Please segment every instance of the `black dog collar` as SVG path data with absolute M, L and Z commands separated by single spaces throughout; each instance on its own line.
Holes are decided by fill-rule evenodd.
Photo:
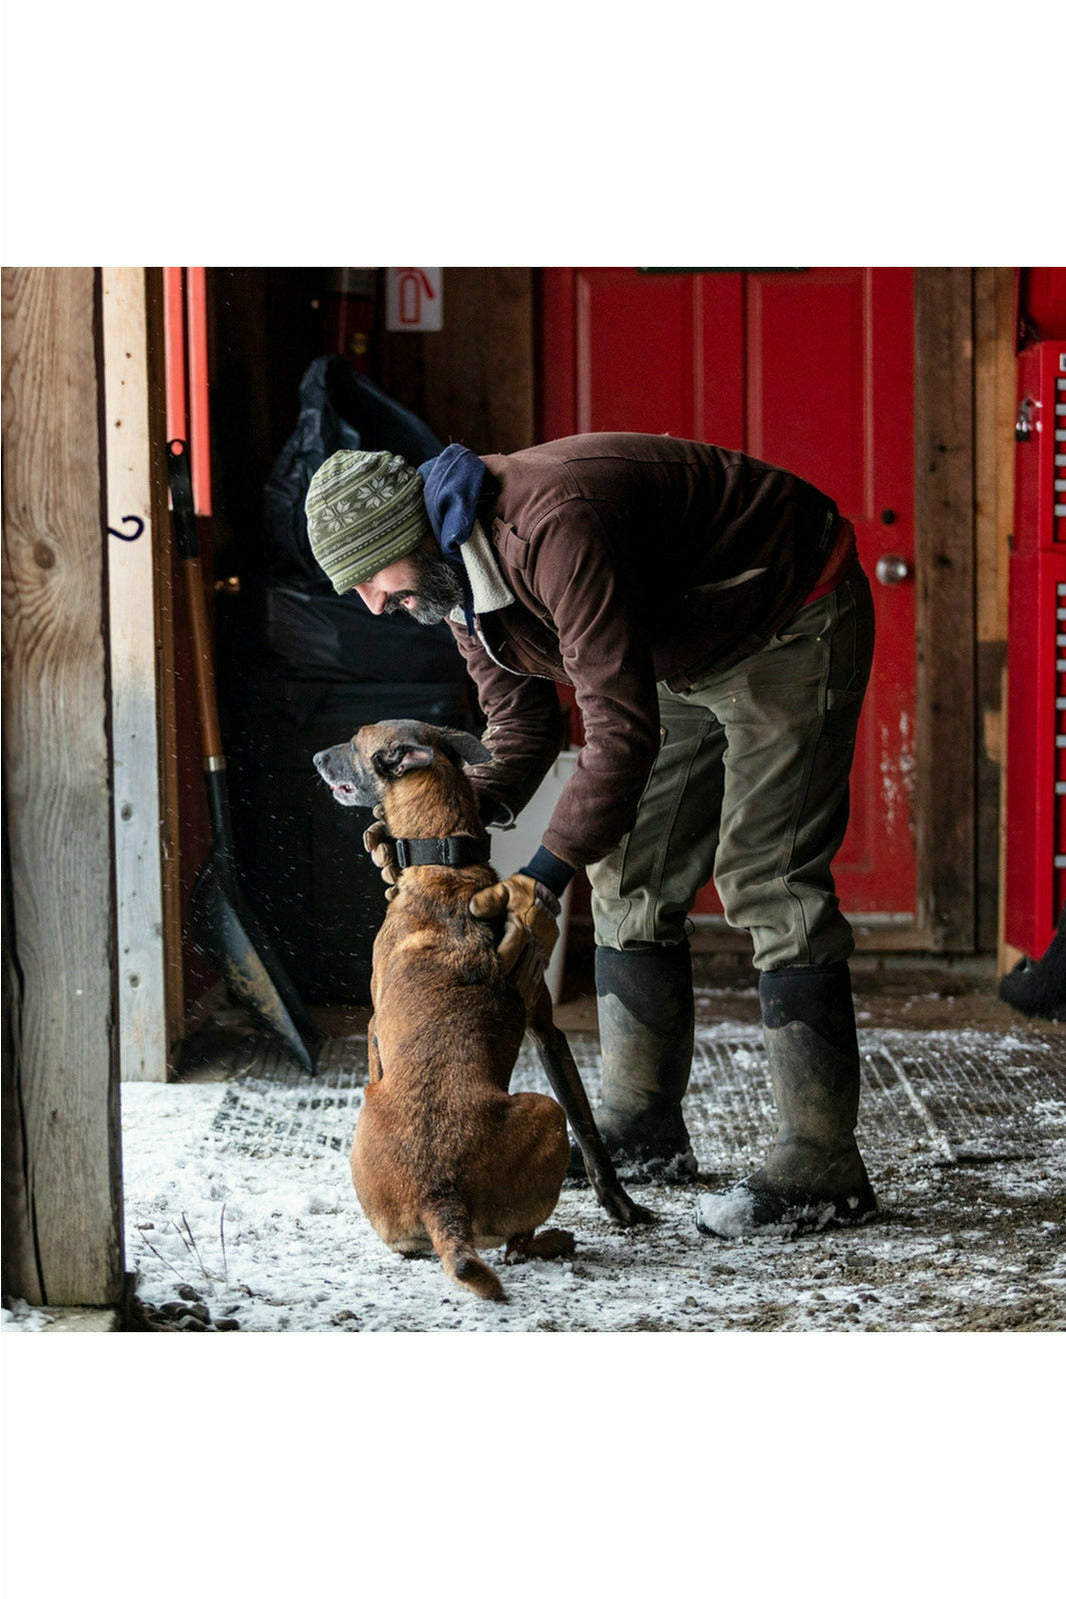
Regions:
M 409 839 L 395 838 L 394 843 L 397 863 L 402 870 L 412 866 L 433 865 L 456 867 L 489 863 L 492 842 L 486 837 L 454 836 L 449 838 Z

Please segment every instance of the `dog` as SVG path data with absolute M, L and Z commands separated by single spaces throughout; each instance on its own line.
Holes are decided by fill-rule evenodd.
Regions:
M 501 927 L 469 913 L 470 897 L 496 881 L 475 794 L 462 766 L 490 762 L 491 755 L 472 734 L 406 720 L 364 725 L 350 741 L 315 754 L 314 765 L 340 805 L 380 807 L 401 868 L 374 946 L 368 1036 L 369 1080 L 351 1151 L 351 1169 L 358 1202 L 383 1242 L 405 1257 L 437 1253 L 449 1277 L 486 1300 L 507 1298 L 498 1275 L 479 1257 L 478 1250 L 505 1245 L 505 1261 L 572 1255 L 573 1235 L 558 1228 L 537 1233 L 556 1205 L 569 1162 L 568 1118 L 597 1198 L 623 1226 L 655 1220 L 622 1189 L 596 1126 L 565 1036 L 554 1025 L 550 997 L 542 981 L 530 1012 L 501 967 L 496 947 Z M 527 1026 L 556 1098 L 537 1093 L 509 1093 L 510 1078 Z

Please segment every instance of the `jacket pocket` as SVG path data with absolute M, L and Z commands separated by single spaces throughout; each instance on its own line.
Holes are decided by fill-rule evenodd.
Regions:
M 519 532 L 516 526 L 494 516 L 493 521 L 493 540 L 502 559 L 514 568 L 525 571 L 529 560 L 529 540 Z

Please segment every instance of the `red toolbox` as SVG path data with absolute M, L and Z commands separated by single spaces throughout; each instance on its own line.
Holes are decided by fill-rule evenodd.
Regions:
M 1008 747 L 1005 936 L 1008 943 L 1038 959 L 1050 943 L 1066 893 L 1066 338 L 1042 337 L 1019 353 L 1014 535 L 1010 563 L 1008 654 Z M 1066 333 L 1060 322 L 1053 331 Z

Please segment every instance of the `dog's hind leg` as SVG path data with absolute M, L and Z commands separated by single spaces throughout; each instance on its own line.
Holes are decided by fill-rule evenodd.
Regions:
M 556 1207 L 570 1157 L 565 1114 L 555 1100 L 544 1094 L 520 1092 L 509 1097 L 506 1116 L 496 1135 L 493 1147 L 495 1192 L 475 1208 L 475 1236 L 479 1241 L 491 1239 L 506 1240 L 505 1265 L 520 1260 L 572 1257 L 576 1246 L 572 1232 L 550 1227 L 537 1234 L 536 1228 L 546 1221 Z
M 527 1025 L 550 1085 L 564 1111 L 584 1159 L 587 1175 L 600 1203 L 613 1218 L 625 1226 L 656 1221 L 654 1213 L 632 1200 L 621 1185 L 596 1123 L 581 1079 L 565 1035 L 554 1023 L 551 998 L 543 982 Z

